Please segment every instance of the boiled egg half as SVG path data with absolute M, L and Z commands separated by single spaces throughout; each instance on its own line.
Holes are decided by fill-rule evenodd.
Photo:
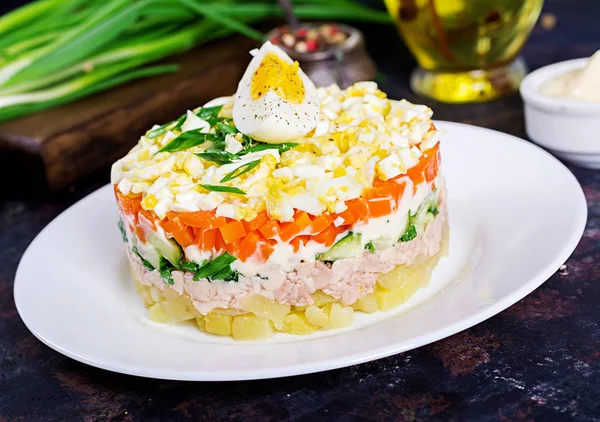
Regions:
M 256 140 L 269 143 L 282 143 L 300 138 L 307 134 L 316 127 L 320 114 L 319 99 L 316 87 L 304 72 L 299 68 L 299 64 L 291 59 L 284 51 L 267 41 L 255 54 L 241 80 L 235 96 L 232 114 L 234 123 L 238 130 Z

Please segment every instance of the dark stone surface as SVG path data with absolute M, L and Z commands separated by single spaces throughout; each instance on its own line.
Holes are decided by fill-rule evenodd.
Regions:
M 477 326 L 431 345 L 371 363 L 323 373 L 282 379 L 231 383 L 187 383 L 149 380 L 105 372 L 71 360 L 42 345 L 26 329 L 18 317 L 12 297 L 12 285 L 18 261 L 27 246 L 42 228 L 69 205 L 106 183 L 109 171 L 104 171 L 63 192 L 40 199 L 1 197 L 0 213 L 0 421 L 107 420 L 301 420 L 444 420 L 541 420 L 600 420 L 600 288 L 597 284 L 600 279 L 600 172 L 571 168 L 584 188 L 589 207 L 589 220 L 582 240 L 565 267 L 534 292 L 507 310 Z M 547 0 L 544 11 L 557 15 L 558 25 L 550 32 L 537 26 L 524 51 L 528 63 L 534 68 L 560 60 L 589 55 L 600 48 L 600 2 L 596 0 Z M 430 103 L 439 119 L 467 122 L 524 137 L 522 105 L 518 95 L 484 105 L 456 106 Z M 387 81 L 382 86 L 394 97 L 404 97 L 422 102 L 407 91 L 407 78 L 413 62 L 391 29 L 366 26 L 369 47 Z M 17 183 L 16 178 L 2 183 Z

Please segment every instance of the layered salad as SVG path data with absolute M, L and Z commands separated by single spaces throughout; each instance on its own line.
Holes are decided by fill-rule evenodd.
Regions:
M 295 62 L 276 46 L 269 43 L 251 52 L 253 56 L 234 96 L 217 98 L 171 122 L 151 128 L 128 154 L 113 165 L 111 177 L 121 220 L 119 224 L 138 289 L 154 321 L 169 323 L 191 320 L 203 331 L 240 340 L 267 339 L 277 332 L 304 334 L 352 325 L 355 312 L 384 312 L 406 301 L 417 289 L 427 284 L 447 239 L 445 187 L 440 170 L 439 133 L 431 120 L 432 112 L 428 107 L 389 99 L 374 82 L 359 82 L 343 90 L 336 86 L 317 89 Z

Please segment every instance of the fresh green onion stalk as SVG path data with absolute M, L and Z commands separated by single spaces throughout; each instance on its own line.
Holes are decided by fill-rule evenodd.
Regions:
M 281 16 L 282 12 L 275 0 L 250 1 L 234 0 L 37 0 L 0 17 L 0 122 L 19 117 L 73 101 L 92 94 L 133 80 L 178 71 L 177 65 L 150 65 L 150 63 L 187 50 L 215 39 L 238 33 L 259 41 L 263 41 L 263 34 L 249 26 L 267 18 Z M 391 22 L 387 14 L 367 7 L 355 0 L 296 0 L 295 13 L 302 19 L 325 19 L 358 20 L 385 23 Z

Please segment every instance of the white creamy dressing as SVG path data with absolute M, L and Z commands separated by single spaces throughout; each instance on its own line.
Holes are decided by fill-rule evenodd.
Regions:
M 541 93 L 547 96 L 589 101 L 600 101 L 600 49 L 588 61 L 587 65 L 583 68 L 574 70 L 556 77 L 544 85 L 541 89 Z
M 432 191 L 431 187 L 428 183 L 424 182 L 418 185 L 416 193 L 410 195 L 414 188 L 414 184 L 410 178 L 406 177 L 398 180 L 400 182 L 404 181 L 406 185 L 396 212 L 386 216 L 370 219 L 364 223 L 360 223 L 354 226 L 352 231 L 361 234 L 361 239 L 363 246 L 372 241 L 376 249 L 380 249 L 389 247 L 396 243 L 405 231 L 408 223 L 409 212 L 414 213 L 425 199 Z
M 211 259 L 213 254 L 212 251 L 206 251 L 200 250 L 196 245 L 190 245 L 184 249 L 185 256 L 188 261 L 192 261 L 198 264 L 202 264 L 206 260 Z

